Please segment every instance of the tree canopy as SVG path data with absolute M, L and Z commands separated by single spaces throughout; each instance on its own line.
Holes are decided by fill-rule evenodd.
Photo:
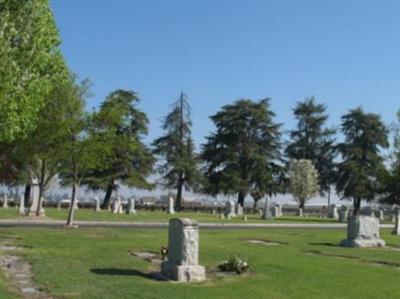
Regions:
M 180 212 L 182 205 L 182 197 L 183 189 L 190 190 L 197 185 L 199 180 L 198 163 L 198 159 L 194 151 L 194 145 L 191 133 L 192 124 L 191 117 L 191 109 L 186 94 L 182 93 L 176 102 L 172 104 L 172 111 L 163 119 L 162 128 L 166 133 L 153 142 L 154 154 L 158 156 L 161 160 L 157 168 L 158 171 L 161 176 L 161 181 L 164 186 L 168 188 L 177 188 L 176 206 L 176 210 Z
M 0 2 L 0 120 L 0 141 L 10 142 L 25 135 L 35 127 L 39 111 L 45 103 L 45 97 L 51 90 L 53 81 L 67 79 L 66 67 L 58 47 L 60 43 L 57 29 L 47 0 L 8 0 Z
M 345 137 L 344 142 L 340 143 L 337 147 L 342 159 L 338 164 L 338 170 L 336 187 L 339 194 L 346 198 L 352 198 L 354 203 L 354 214 L 358 213 L 361 204 L 361 200 L 375 200 L 382 190 L 382 177 L 385 172 L 385 168 L 380 150 L 389 146 L 387 134 L 389 132 L 377 114 L 364 112 L 362 108 L 357 108 L 342 116 L 342 120 L 341 129 Z
M 279 170 L 280 150 L 280 125 L 274 122 L 275 113 L 270 110 L 269 98 L 257 102 L 247 99 L 241 99 L 232 104 L 222 107 L 221 111 L 211 117 L 217 131 L 206 137 L 207 141 L 202 147 L 202 152 L 201 156 L 204 162 L 205 192 L 214 195 L 219 193 L 228 194 L 238 193 L 238 202 L 242 207 L 247 194 L 256 193 L 263 195 L 269 193 Z
M 326 105 L 316 103 L 314 98 L 312 97 L 297 104 L 293 111 L 297 121 L 297 125 L 296 129 L 290 131 L 290 140 L 285 151 L 289 159 L 303 159 L 310 160 L 319 173 L 318 178 L 319 190 L 321 194 L 328 192 L 329 197 L 330 186 L 334 183 L 335 173 L 335 168 L 334 159 L 336 155 L 335 146 L 335 130 L 326 126 L 328 115 L 326 111 Z

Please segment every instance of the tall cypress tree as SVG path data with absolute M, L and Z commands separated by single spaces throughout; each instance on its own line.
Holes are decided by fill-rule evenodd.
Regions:
M 172 111 L 163 119 L 162 129 L 167 133 L 153 142 L 154 152 L 160 158 L 161 162 L 158 168 L 158 172 L 162 175 L 161 181 L 164 186 L 170 188 L 176 188 L 177 192 L 176 203 L 176 210 L 179 211 L 182 209 L 182 199 L 183 189 L 190 190 L 198 183 L 198 160 L 194 152 L 194 144 L 191 135 L 192 122 L 190 117 L 191 109 L 186 95 L 182 92 L 178 100 L 172 104 Z
M 333 128 L 328 128 L 326 125 L 328 118 L 325 105 L 316 103 L 314 98 L 313 97 L 297 103 L 293 111 L 297 122 L 297 126 L 295 130 L 290 131 L 290 140 L 285 151 L 290 160 L 294 159 L 298 160 L 303 159 L 310 160 L 317 170 L 319 175 L 318 180 L 319 190 L 321 195 L 328 194 L 328 206 L 330 199 L 330 186 L 334 183 L 335 173 L 335 169 L 334 160 L 336 153 L 334 144 L 335 140 L 334 136 L 336 132 Z
M 207 142 L 202 147 L 202 158 L 205 165 L 205 192 L 214 195 L 219 193 L 228 194 L 238 194 L 238 204 L 243 206 L 246 195 L 251 194 L 255 200 L 276 191 L 276 183 L 279 177 L 280 141 L 280 124 L 276 124 L 273 119 L 276 115 L 270 110 L 269 99 L 265 99 L 258 102 L 246 99 L 242 99 L 233 104 L 224 106 L 221 111 L 211 117 L 216 127 L 216 132 L 207 137 Z
M 338 192 L 345 198 L 352 198 L 354 207 L 354 215 L 358 214 L 362 200 L 375 200 L 382 190 L 382 176 L 385 172 L 383 158 L 380 154 L 380 149 L 388 147 L 387 129 L 381 120 L 379 115 L 372 113 L 365 113 L 362 108 L 357 108 L 349 111 L 349 113 L 342 116 L 341 130 L 345 137 L 345 142 L 341 143 L 337 146 L 343 160 L 338 165 L 338 174 L 336 186 Z

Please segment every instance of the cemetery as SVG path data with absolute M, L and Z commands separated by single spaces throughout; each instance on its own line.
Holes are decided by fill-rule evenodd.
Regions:
M 115 1 L 0 0 L 0 299 L 79 299 L 96 298 L 191 299 L 314 299 L 383 299 L 400 298 L 400 75 L 399 54 L 400 2 L 393 1 Z

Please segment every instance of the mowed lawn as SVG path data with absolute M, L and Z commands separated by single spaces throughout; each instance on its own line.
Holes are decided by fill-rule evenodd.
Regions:
M 90 228 L 86 229 L 0 228 L 0 238 L 15 238 L 14 242 L 23 248 L 18 251 L 23 258 L 31 263 L 38 285 L 56 298 L 236 298 L 400 298 L 400 237 L 391 235 L 388 230 L 382 230 L 382 236 L 392 248 L 364 249 L 342 248 L 336 246 L 345 235 L 345 230 L 287 229 L 200 230 L 200 263 L 211 270 L 233 253 L 247 258 L 252 270 L 250 274 L 242 276 L 216 277 L 210 274 L 210 279 L 204 283 L 187 284 L 156 281 L 149 276 L 149 272 L 158 270 L 158 267 L 131 255 L 131 251 L 158 251 L 161 246 L 167 244 L 167 229 Z M 248 243 L 249 238 L 287 243 L 279 245 L 270 246 Z M 10 294 L 6 294 L 4 277 L 0 276 L 0 298 L 15 298 Z
M 220 215 L 209 213 L 188 213 L 184 212 L 173 215 L 160 211 L 149 211 L 139 210 L 136 215 L 118 214 L 114 214 L 109 211 L 94 212 L 92 209 L 78 209 L 75 214 L 75 220 L 90 221 L 115 221 L 138 222 L 168 222 L 169 219 L 177 217 L 185 217 L 195 219 L 200 222 L 207 223 L 265 223 L 269 222 L 286 223 L 300 222 L 311 223 L 337 223 L 337 220 L 326 218 L 321 218 L 313 216 L 308 217 L 286 216 L 280 217 L 273 220 L 267 220 L 261 219 L 261 216 L 257 214 L 247 214 L 247 222 L 243 221 L 243 217 L 236 217 L 229 219 L 220 219 Z M 47 219 L 65 220 L 67 219 L 68 209 L 57 210 L 56 208 L 46 208 L 45 210 Z M 25 219 L 19 215 L 17 208 L 0 209 L 0 219 Z

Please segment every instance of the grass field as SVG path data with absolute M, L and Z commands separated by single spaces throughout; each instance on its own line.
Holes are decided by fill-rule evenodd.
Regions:
M 89 209 L 78 209 L 75 214 L 75 220 L 96 221 L 121 221 L 144 222 L 168 222 L 169 218 L 182 217 L 186 217 L 198 220 L 199 222 L 210 223 L 245 223 L 241 217 L 238 217 L 230 219 L 220 219 L 220 215 L 214 215 L 210 213 L 181 213 L 173 215 L 158 211 L 138 211 L 137 215 L 113 214 L 108 211 L 95 212 Z M 327 218 L 309 217 L 283 216 L 274 220 L 263 220 L 258 214 L 247 214 L 248 223 L 264 223 L 268 222 L 289 223 L 293 222 L 320 223 L 337 223 L 337 220 Z M 46 214 L 47 218 L 52 219 L 63 220 L 67 220 L 67 209 L 59 210 L 52 208 L 46 208 Z M 17 209 L 13 208 L 4 209 L 0 208 L 0 219 L 14 219 L 20 217 Z
M 211 270 L 233 253 L 247 258 L 252 270 L 249 275 L 218 278 L 208 275 L 211 279 L 207 282 L 190 285 L 156 281 L 147 275 L 153 270 L 158 270 L 156 266 L 131 255 L 131 251 L 156 251 L 167 242 L 167 229 L 110 229 L 100 228 L 82 229 L 0 228 L 0 238 L 15 238 L 15 243 L 23 247 L 18 253 L 32 265 L 37 283 L 56 298 L 233 298 L 400 298 L 400 237 L 391 235 L 387 229 L 381 232 L 388 245 L 397 248 L 363 249 L 340 248 L 336 246 L 345 235 L 345 230 L 287 229 L 228 230 L 208 230 L 204 229 L 200 231 L 200 263 Z M 269 246 L 248 243 L 248 239 L 258 239 L 288 243 L 283 245 Z M 14 298 L 11 293 L 6 295 L 4 278 L 0 277 L 0 298 Z

